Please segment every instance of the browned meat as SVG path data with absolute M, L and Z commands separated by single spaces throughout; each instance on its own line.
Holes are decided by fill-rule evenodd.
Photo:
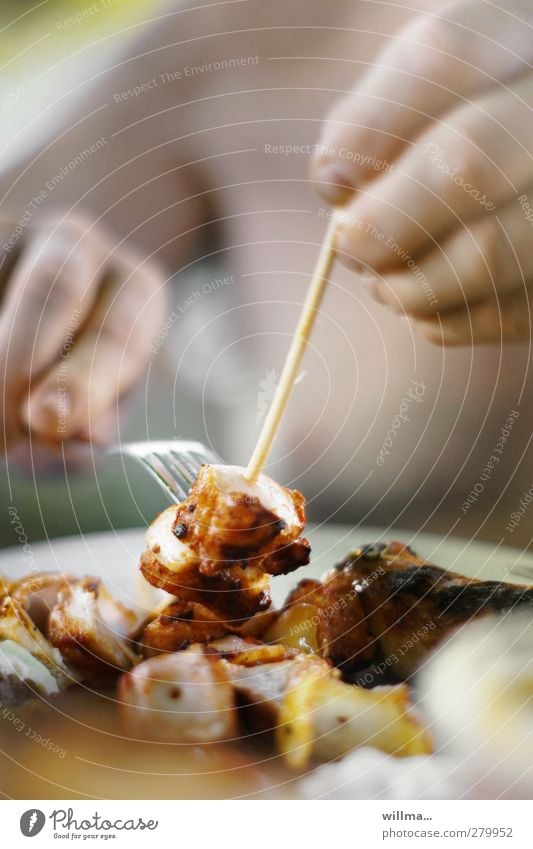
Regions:
M 265 639 L 320 653 L 324 657 L 330 658 L 336 666 L 348 667 L 368 663 L 375 654 L 376 644 L 367 628 L 359 594 L 354 587 L 353 576 L 347 571 L 340 571 L 324 582 L 304 578 L 289 594 L 283 611 L 265 635 Z
M 28 576 L 10 585 L 9 593 L 27 612 L 32 620 L 42 633 L 46 635 L 48 631 L 48 622 L 51 611 L 56 603 L 59 593 L 65 589 L 76 580 L 73 576 L 69 576 L 58 572 L 52 573 L 40 573 Z
M 131 668 L 139 660 L 126 636 L 136 626 L 136 617 L 110 596 L 98 579 L 86 578 L 73 583 L 59 593 L 56 605 L 50 615 L 48 626 L 49 641 L 59 649 L 67 664 L 75 670 L 81 678 L 94 685 L 103 687 L 111 684 L 123 670 Z
M 178 507 L 173 530 L 200 559 L 200 572 L 206 575 L 214 575 L 237 563 L 245 567 L 252 566 L 260 567 L 262 571 L 275 575 L 290 572 L 309 561 L 310 548 L 308 542 L 300 537 L 305 525 L 305 499 L 300 492 L 283 488 L 263 474 L 253 486 L 246 483 L 242 470 L 236 467 L 203 465 L 187 500 Z
M 481 581 L 439 568 L 423 560 L 408 547 L 397 541 L 386 545 L 364 547 L 351 553 L 326 576 L 325 583 L 338 580 L 338 576 L 345 576 L 355 584 L 364 616 L 364 626 L 371 636 L 375 650 L 374 659 L 381 665 L 386 664 L 393 674 L 400 678 L 407 678 L 418 669 L 432 648 L 455 629 L 474 618 L 491 613 L 502 613 L 514 609 L 529 609 L 533 614 L 533 587 L 524 586 L 495 581 Z
M 292 767 L 306 767 L 310 762 L 336 759 L 358 746 L 371 745 L 398 756 L 427 753 L 432 750 L 429 736 L 411 710 L 406 688 L 402 685 L 370 691 L 344 683 L 327 661 L 278 646 L 265 646 L 233 637 L 216 642 L 208 647 L 193 645 L 184 651 L 149 659 L 121 678 L 119 685 L 119 703 L 125 727 L 132 736 L 176 743 L 209 743 L 235 736 L 238 703 L 258 729 L 274 733 L 278 749 Z
M 527 608 L 533 613 L 533 587 L 490 581 L 481 581 L 445 570 L 426 562 L 402 543 L 393 542 L 388 545 L 365 546 L 351 553 L 328 573 L 321 586 L 304 582 L 289 595 L 288 604 L 310 603 L 319 608 L 319 635 L 325 621 L 343 647 L 352 636 L 354 649 L 337 653 L 337 641 L 318 637 L 319 649 L 347 672 L 368 665 L 369 661 L 382 670 L 386 670 L 398 679 L 408 678 L 425 660 L 429 651 L 456 628 L 474 618 L 485 614 Z M 334 608 L 331 598 L 341 599 L 344 592 L 346 605 Z
M 178 651 L 193 643 L 205 644 L 224 637 L 229 634 L 254 637 L 259 637 L 266 629 L 275 615 L 274 611 L 257 614 L 241 623 L 229 622 L 219 613 L 197 602 L 177 599 L 146 625 L 139 640 L 144 657 L 150 657 L 160 653 Z
M 224 636 L 228 633 L 227 626 L 209 609 L 197 602 L 189 602 L 182 600 L 171 604 L 145 628 L 140 641 L 141 648 L 144 656 L 149 657 L 165 652 L 172 652 L 180 650 L 192 643 L 206 643 Z
M 270 604 L 269 576 L 289 572 L 308 562 L 310 550 L 308 542 L 300 536 L 305 523 L 304 500 L 300 493 L 286 489 L 262 474 L 254 484 L 247 483 L 244 469 L 228 466 L 204 465 L 200 471 L 188 498 L 178 508 L 170 507 L 157 517 L 148 530 L 146 536 L 147 549 L 141 557 L 141 571 L 148 582 L 182 599 L 199 603 L 215 612 L 218 618 L 236 622 L 268 608 Z
M 0 604 L 0 643 L 11 642 L 19 646 L 27 652 L 50 673 L 55 681 L 57 692 L 76 682 L 63 662 L 60 652 L 55 649 L 36 626 L 26 611 L 19 602 L 9 596 L 5 596 Z M 1 671 L 0 679 L 5 672 Z
M 240 565 L 234 565 L 212 575 L 202 574 L 196 564 L 176 568 L 174 563 L 163 562 L 159 553 L 149 549 L 141 555 L 140 567 L 143 575 L 149 583 L 171 594 L 213 609 L 220 618 L 238 622 L 268 608 L 271 602 L 269 582 L 268 576 L 257 567 L 251 566 L 244 568 Z
M 127 732 L 134 738 L 174 743 L 212 743 L 234 737 L 237 726 L 237 716 L 233 688 L 228 675 L 221 662 L 214 662 L 200 646 L 192 646 L 185 651 L 157 656 L 143 662 L 132 671 L 121 677 L 118 688 L 118 702 L 123 724 Z

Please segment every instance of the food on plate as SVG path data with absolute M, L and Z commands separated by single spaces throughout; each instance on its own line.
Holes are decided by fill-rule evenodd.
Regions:
M 253 485 L 247 481 L 244 468 L 203 465 L 187 500 L 162 512 L 149 527 L 139 571 L 163 598 L 141 621 L 110 594 L 98 579 L 48 574 L 34 575 L 16 583 L 2 582 L 0 610 L 0 697 L 13 702 L 34 695 L 52 696 L 79 680 L 101 689 L 116 686 L 117 702 L 124 729 L 132 738 L 175 744 L 256 743 L 264 741 L 292 767 L 299 768 L 338 758 L 365 744 L 400 757 L 430 753 L 431 741 L 421 716 L 413 710 L 406 683 L 444 636 L 473 618 L 499 611 L 533 609 L 533 588 L 464 577 L 429 564 L 400 542 L 363 546 L 351 552 L 319 580 L 306 577 L 294 586 L 280 610 L 272 608 L 270 596 L 270 578 L 308 563 L 310 548 L 304 537 L 304 497 L 261 474 Z
M 204 464 L 201 469 L 188 497 L 178 508 L 174 528 L 175 535 L 186 543 L 199 559 L 202 574 L 215 574 L 235 562 L 258 566 L 271 575 L 288 573 L 309 561 L 310 545 L 301 536 L 305 523 L 305 499 L 300 492 L 283 487 L 264 474 L 260 475 L 253 484 L 247 481 L 245 469 L 234 466 L 210 465 Z
M 458 763 L 458 777 L 466 787 L 476 787 L 476 798 L 531 799 L 533 780 L 531 765 L 531 742 L 533 723 L 533 619 L 524 609 L 512 615 L 478 619 L 450 637 L 434 654 L 416 679 L 417 697 L 443 745 L 443 752 Z
M 233 738 L 237 730 L 236 710 L 232 685 L 224 668 L 210 659 L 201 645 L 193 645 L 184 651 L 156 656 L 143 662 L 132 671 L 123 675 L 119 681 L 117 697 L 125 729 L 134 738 L 177 743 L 210 743 Z
M 245 566 L 234 564 L 213 575 L 203 575 L 199 569 L 200 562 L 184 542 L 176 538 L 173 528 L 176 516 L 176 507 L 170 507 L 157 517 L 148 530 L 146 537 L 147 547 L 141 557 L 141 572 L 150 584 L 180 598 L 198 602 L 214 611 L 221 620 L 239 621 L 269 607 L 271 601 L 270 596 L 269 576 L 256 565 Z
M 21 695 L 26 698 L 32 695 L 34 686 L 40 695 L 51 695 L 63 690 L 74 682 L 62 659 L 60 652 L 54 648 L 37 627 L 21 604 L 9 596 L 5 596 L 0 604 L 0 648 L 3 652 L 0 673 L 0 688 L 4 694 L 4 701 L 17 701 Z M 17 670 L 21 673 L 20 687 L 16 686 L 14 680 Z M 24 651 L 15 650 L 11 644 L 14 644 Z
M 357 746 L 374 745 L 383 751 L 401 756 L 431 752 L 431 741 L 409 704 L 408 692 L 403 685 L 366 690 L 341 681 L 339 672 L 323 659 L 292 650 L 231 637 L 202 646 L 193 644 L 186 651 L 151 658 L 122 676 L 118 690 L 122 716 L 127 731 L 133 736 L 162 741 L 211 743 L 232 738 L 238 729 L 243 736 L 248 730 L 274 732 L 277 746 L 292 767 L 303 767 L 314 761 L 326 761 L 340 757 Z
M 236 622 L 223 619 L 217 612 L 198 602 L 176 598 L 145 625 L 138 639 L 143 655 L 149 657 L 162 652 L 174 652 L 185 648 L 192 643 L 206 643 L 230 634 L 237 634 L 242 636 L 259 637 L 275 618 L 277 614 L 275 610 L 269 610 L 255 614 L 251 618 Z
M 129 669 L 140 659 L 129 636 L 136 629 L 137 617 L 112 597 L 97 578 L 76 579 L 56 573 L 38 573 L 11 584 L 4 582 L 5 594 L 0 604 L 0 689 L 4 694 L 4 701 L 14 702 L 23 700 L 36 693 L 47 696 L 55 694 L 80 681 L 86 681 L 98 687 L 108 687 L 124 669 Z
M 364 546 L 349 553 L 344 559 L 325 574 L 322 581 L 303 579 L 288 596 L 282 612 L 263 637 L 292 646 L 299 641 L 302 650 L 315 651 L 328 658 L 347 675 L 369 667 L 380 668 L 395 680 L 407 679 L 418 669 L 433 648 L 452 631 L 474 618 L 488 614 L 526 608 L 533 610 L 533 588 L 496 581 L 482 581 L 466 577 L 430 564 L 399 541 Z
M 1 639 L 0 644 L 0 701 L 2 705 L 19 703 L 38 695 L 48 697 L 57 694 L 60 689 L 57 677 L 53 674 L 48 666 L 40 660 L 21 644 L 10 639 Z
M 376 642 L 369 632 L 359 592 L 354 583 L 354 576 L 349 570 L 338 570 L 321 581 L 304 577 L 289 594 L 281 612 L 266 633 L 264 639 L 298 647 L 305 651 L 312 651 L 330 659 L 335 665 L 347 670 L 353 667 L 368 665 L 376 654 Z
M 146 539 L 148 546 L 141 559 L 142 573 L 151 584 L 183 599 L 194 600 L 215 611 L 221 619 L 238 621 L 270 606 L 269 576 L 288 573 L 309 562 L 310 545 L 301 535 L 305 524 L 304 498 L 298 491 L 286 489 L 262 474 L 253 485 L 245 479 L 245 469 L 232 466 L 203 465 L 186 501 L 163 512 L 149 528 Z
M 65 661 L 82 679 L 96 686 L 102 686 L 114 680 L 123 670 L 130 669 L 138 660 L 138 655 L 133 649 L 129 635 L 135 628 L 137 619 L 134 614 L 113 598 L 100 581 L 90 577 L 72 583 L 60 592 L 48 619 L 48 637 L 51 643 L 59 649 Z

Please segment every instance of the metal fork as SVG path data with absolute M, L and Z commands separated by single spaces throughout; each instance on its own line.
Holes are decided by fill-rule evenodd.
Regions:
M 106 453 L 114 456 L 119 455 L 131 457 L 138 461 L 151 475 L 170 496 L 174 502 L 181 503 L 186 499 L 192 486 L 203 463 L 218 463 L 218 458 L 209 449 L 200 442 L 176 440 L 161 440 L 159 441 L 145 441 L 119 444 L 111 447 Z

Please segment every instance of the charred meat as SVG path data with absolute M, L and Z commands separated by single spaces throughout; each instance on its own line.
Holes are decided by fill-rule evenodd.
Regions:
M 314 616 L 307 616 L 307 631 L 314 634 L 318 651 L 349 674 L 372 664 L 376 668 L 388 669 L 395 679 L 406 679 L 418 669 L 432 648 L 455 629 L 474 618 L 488 614 L 526 608 L 533 612 L 533 587 L 494 581 L 480 581 L 438 567 L 427 562 L 402 543 L 393 542 L 387 545 L 382 544 L 366 546 L 352 552 L 324 576 L 323 582 L 302 581 L 289 596 L 285 608 L 289 616 L 297 616 L 295 608 L 311 605 Z M 282 641 L 290 639 L 280 616 L 277 637 Z
M 252 486 L 244 477 L 245 470 L 238 467 L 204 465 L 201 470 L 188 498 L 178 508 L 170 507 L 156 519 L 147 532 L 147 549 L 141 557 L 141 569 L 145 578 L 152 584 L 184 599 L 197 602 L 215 611 L 220 618 L 236 622 L 268 608 L 270 604 L 269 576 L 289 572 L 308 562 L 310 550 L 308 542 L 300 536 L 305 524 L 304 499 L 299 492 L 285 489 L 263 474 Z

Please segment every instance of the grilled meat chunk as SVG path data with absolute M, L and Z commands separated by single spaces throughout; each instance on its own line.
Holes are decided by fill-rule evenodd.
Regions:
M 264 640 L 278 642 L 307 651 L 316 652 L 332 661 L 334 665 L 348 668 L 370 662 L 376 652 L 376 645 L 366 626 L 365 618 L 358 591 L 354 584 L 353 576 L 347 571 L 340 571 L 326 581 L 304 579 L 290 592 L 283 610 L 264 636 Z
M 12 583 L 9 587 L 9 595 L 26 610 L 32 620 L 42 633 L 46 635 L 48 631 L 48 622 L 50 613 L 57 601 L 58 594 L 76 580 L 73 576 L 69 576 L 59 572 L 43 573 L 45 572 L 25 577 L 19 581 Z
M 178 651 L 193 643 L 205 644 L 230 634 L 245 636 L 256 638 L 260 637 L 276 615 L 274 611 L 259 613 L 241 622 L 230 622 L 220 613 L 198 602 L 181 599 L 176 599 L 146 624 L 138 642 L 145 657 L 150 657 L 160 653 Z
M 112 597 L 98 579 L 88 577 L 71 584 L 59 593 L 57 602 L 50 615 L 48 625 L 48 635 L 51 643 L 58 648 L 63 657 L 82 679 L 95 686 L 106 686 L 113 682 L 121 671 L 131 668 L 139 660 L 128 637 L 136 624 L 136 616 Z
M 253 485 L 246 481 L 244 468 L 230 466 L 203 465 L 188 497 L 178 508 L 168 508 L 151 524 L 146 536 L 147 550 L 142 554 L 140 568 L 149 583 L 183 599 L 201 604 L 214 611 L 219 618 L 236 623 L 268 608 L 270 604 L 269 576 L 289 572 L 309 562 L 310 546 L 301 536 L 305 523 L 304 498 L 299 492 L 285 489 L 263 474 Z
M 271 604 L 269 577 L 259 567 L 251 566 L 244 568 L 238 564 L 212 575 L 205 575 L 200 572 L 198 561 L 184 565 L 179 551 L 172 552 L 169 546 L 163 546 L 160 541 L 154 543 L 152 533 L 161 541 L 162 531 L 171 533 L 170 526 L 175 518 L 175 508 L 171 507 L 157 518 L 149 530 L 147 540 L 149 547 L 141 556 L 140 567 L 142 574 L 149 583 L 173 595 L 192 602 L 197 602 L 219 614 L 222 619 L 238 622 L 252 616 L 258 611 L 266 610 Z M 179 559 L 172 559 L 175 555 Z
M 291 766 L 303 768 L 313 761 L 329 761 L 340 757 L 361 746 L 370 745 L 390 754 L 401 756 L 429 753 L 432 747 L 430 739 L 410 707 L 408 693 L 404 685 L 377 688 L 371 691 L 341 681 L 336 670 L 321 658 L 298 653 L 291 658 L 250 668 L 241 662 L 222 661 L 240 697 L 255 714 L 255 725 L 270 730 L 274 730 L 278 748 Z
M 306 540 L 299 538 L 305 525 L 304 497 L 297 491 L 284 488 L 262 473 L 253 485 L 245 479 L 245 470 L 239 467 L 222 465 L 203 465 L 188 497 L 178 508 L 173 530 L 199 559 L 201 574 L 213 575 L 236 563 L 246 566 L 259 566 L 263 571 L 274 575 L 287 573 L 309 562 L 310 547 Z
M 165 742 L 197 744 L 215 742 L 234 737 L 236 732 L 236 712 L 233 688 L 223 666 L 205 653 L 203 647 L 195 645 L 184 651 L 151 658 L 120 678 L 118 689 L 118 700 L 122 719 L 126 730 L 132 737 Z
M 405 679 L 414 673 L 424 661 L 429 651 L 456 628 L 474 618 L 487 614 L 527 608 L 533 613 L 533 587 L 490 581 L 481 581 L 442 569 L 427 562 L 402 543 L 393 542 L 388 545 L 381 544 L 365 546 L 352 552 L 324 576 L 321 589 L 303 582 L 289 595 L 288 606 L 311 602 L 319 608 L 321 619 L 328 622 L 330 630 L 338 633 L 340 646 L 355 633 L 354 646 L 367 646 L 362 650 L 346 651 L 340 655 L 336 652 L 336 640 L 318 639 L 319 650 L 348 672 L 372 661 L 374 668 L 386 667 L 398 679 Z M 351 586 L 358 600 L 348 607 L 334 608 L 327 600 L 340 597 Z
M 409 707 L 406 688 L 402 686 L 369 691 L 343 683 L 327 661 L 279 646 L 269 646 L 236 637 L 227 637 L 205 648 L 195 645 L 182 652 L 151 658 L 120 679 L 119 692 L 123 720 L 130 735 L 174 742 L 214 742 L 235 735 L 236 703 L 244 704 L 247 719 L 253 718 L 253 727 L 275 733 L 278 748 L 292 767 L 304 767 L 311 761 L 329 760 L 342 756 L 357 746 L 372 745 L 397 756 L 430 752 L 430 740 Z
M 140 567 L 143 575 L 149 583 L 183 599 L 197 602 L 214 611 L 223 619 L 238 622 L 268 608 L 271 603 L 269 577 L 260 559 L 232 561 L 218 562 L 219 569 L 204 568 L 205 564 L 191 548 L 185 538 L 176 537 L 176 507 L 170 507 L 158 516 L 149 528 L 146 535 L 147 550 L 141 556 Z
M 7 700 L 11 701 L 37 693 L 50 695 L 65 689 L 75 681 L 64 664 L 60 652 L 55 649 L 36 626 L 22 605 L 10 596 L 5 596 L 0 605 L 0 646 L 3 650 L 0 678 L 0 688 Z M 15 682 L 18 676 L 20 685 Z M 19 652 L 17 646 L 24 651 Z M 32 688 L 32 682 L 36 687 Z
M 58 680 L 44 663 L 36 658 L 29 650 L 12 640 L 5 639 L 0 642 L 0 700 L 2 704 L 14 704 L 23 702 L 37 695 L 45 697 L 53 696 L 59 692 Z

